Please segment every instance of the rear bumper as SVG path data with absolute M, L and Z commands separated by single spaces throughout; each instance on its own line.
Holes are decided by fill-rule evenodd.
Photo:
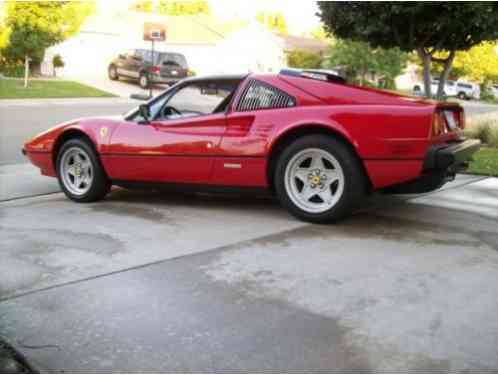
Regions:
M 467 163 L 471 159 L 473 154 L 477 152 L 481 146 L 481 142 L 478 140 L 471 139 L 473 140 L 466 140 L 450 144 L 432 146 L 427 153 L 424 160 L 423 169 L 425 171 L 444 171 L 455 172 L 462 168 L 465 168 Z
M 422 174 L 416 179 L 410 181 L 385 188 L 384 191 L 388 193 L 401 194 L 405 194 L 426 193 L 438 189 L 446 183 L 453 180 L 457 172 L 466 168 L 474 153 L 478 151 L 481 145 L 480 140 L 465 140 L 449 144 L 439 145 L 435 145 L 430 148 L 427 153 L 422 166 Z
M 173 84 L 187 77 L 170 76 L 172 77 L 165 77 L 154 74 L 150 76 L 150 79 L 152 83 Z

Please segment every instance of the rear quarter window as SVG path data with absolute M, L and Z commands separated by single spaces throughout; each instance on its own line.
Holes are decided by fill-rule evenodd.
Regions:
M 294 98 L 288 94 L 268 84 L 255 80 L 251 80 L 246 87 L 237 106 L 237 111 L 248 111 L 266 109 L 273 109 L 291 107 L 295 106 L 296 102 Z

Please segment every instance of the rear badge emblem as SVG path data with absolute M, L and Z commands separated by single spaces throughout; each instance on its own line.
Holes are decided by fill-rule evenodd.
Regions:
M 107 127 L 103 127 L 101 128 L 100 129 L 100 135 L 102 138 L 106 137 L 106 136 L 108 132 L 108 128 Z

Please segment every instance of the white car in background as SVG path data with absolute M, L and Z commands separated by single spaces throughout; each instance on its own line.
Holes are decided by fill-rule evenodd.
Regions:
M 445 97 L 456 97 L 457 95 L 456 89 L 456 85 L 454 81 L 446 81 L 443 92 Z M 425 96 L 424 85 L 423 83 L 416 83 L 413 88 L 413 93 L 418 96 Z M 431 82 L 431 95 L 434 96 L 436 95 L 438 90 L 439 80 L 433 79 Z
M 480 99 L 480 87 L 479 85 L 474 83 L 461 81 L 457 81 L 456 84 L 456 96 L 460 99 L 465 100 L 476 99 Z
M 462 81 L 455 81 L 449 80 L 445 82 L 444 91 L 444 97 L 457 97 L 463 100 L 480 99 L 480 87 L 478 84 Z M 413 91 L 415 95 L 424 96 L 423 83 L 418 83 L 414 86 Z M 439 83 L 439 79 L 433 79 L 431 82 L 431 93 L 434 97 L 437 92 Z

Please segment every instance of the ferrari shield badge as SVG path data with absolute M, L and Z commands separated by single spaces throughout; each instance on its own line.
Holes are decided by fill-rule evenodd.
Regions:
M 108 132 L 108 128 L 107 127 L 103 127 L 101 128 L 100 129 L 100 135 L 102 138 L 106 137 L 106 136 Z

